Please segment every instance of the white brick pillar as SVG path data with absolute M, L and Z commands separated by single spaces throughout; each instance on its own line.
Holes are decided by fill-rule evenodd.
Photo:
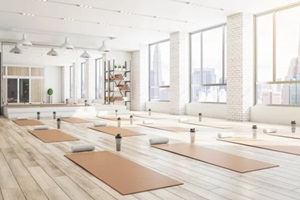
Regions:
M 250 109 L 253 105 L 254 91 L 253 92 L 254 84 L 254 67 L 253 58 L 254 54 L 253 47 L 254 40 L 253 39 L 253 15 L 249 14 L 239 13 L 227 17 L 227 119 L 237 121 L 250 121 Z
M 175 114 L 179 115 L 181 114 L 185 114 L 186 110 L 186 105 L 189 101 L 189 34 L 186 32 L 174 32 L 176 33 L 171 33 L 170 38 L 170 114 Z
M 149 54 L 148 45 L 144 44 L 140 45 L 140 49 L 141 50 L 132 52 L 131 57 L 131 77 L 130 75 L 131 81 L 131 110 L 142 111 L 146 109 L 146 102 L 148 101 L 149 97 L 149 65 L 148 61 L 149 61 L 148 57 Z

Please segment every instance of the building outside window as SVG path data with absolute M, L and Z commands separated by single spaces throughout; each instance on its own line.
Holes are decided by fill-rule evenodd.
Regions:
M 300 20 L 300 6 L 294 6 L 286 9 L 282 9 L 262 14 L 256 16 L 256 72 L 256 104 L 269 105 L 300 105 Z
M 227 95 L 226 88 L 226 25 L 224 24 L 218 26 L 198 31 L 190 34 L 190 40 L 191 48 L 190 46 L 191 83 L 191 101 L 206 102 L 225 103 Z
M 150 100 L 170 101 L 170 44 L 169 40 L 166 41 L 159 42 L 152 44 L 149 45 L 150 55 L 150 69 L 149 73 L 150 87 Z

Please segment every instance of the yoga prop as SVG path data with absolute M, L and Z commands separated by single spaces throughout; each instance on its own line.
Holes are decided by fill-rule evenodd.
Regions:
M 162 130 L 173 132 L 187 132 L 190 130 L 187 128 L 173 126 L 169 126 L 158 124 L 160 125 L 156 124 L 155 125 L 149 124 L 138 124 L 138 125 L 151 128 Z
M 263 132 L 266 133 L 276 133 L 277 131 L 277 129 L 263 129 Z
M 294 139 L 300 139 L 300 134 L 294 133 L 274 133 L 276 134 L 272 133 L 269 133 L 268 135 L 280 137 L 282 137 Z
M 66 122 L 73 123 L 89 123 L 89 121 L 79 118 L 73 117 L 69 117 L 71 118 L 62 118 L 61 120 Z
M 145 135 L 137 132 L 122 128 L 114 127 L 110 126 L 106 126 L 104 127 L 89 127 L 90 129 L 98 131 L 115 136 L 118 134 L 122 134 L 123 137 L 134 136 L 136 136 Z
M 102 126 L 106 126 L 108 124 L 106 122 L 98 121 L 99 122 L 94 122 L 94 127 Z
M 218 138 L 229 138 L 233 137 L 233 133 L 231 132 L 228 132 L 224 133 L 219 133 L 217 134 Z
M 164 119 L 164 117 L 160 116 L 147 115 L 139 114 L 134 114 L 134 116 L 141 118 L 156 119 Z
M 196 132 L 195 128 L 191 128 L 190 131 L 190 140 L 191 144 L 194 144 L 195 142 L 195 136 Z
M 291 132 L 294 133 L 296 132 L 296 121 L 291 121 Z
M 256 140 L 245 138 L 226 138 L 222 139 L 218 139 L 221 141 L 233 143 L 253 147 L 269 150 L 285 153 L 296 155 L 300 155 L 300 146 L 293 145 L 286 143 L 272 141 L 260 140 Z
M 50 129 L 48 130 L 31 130 L 28 132 L 32 134 L 36 137 L 46 143 L 56 142 L 73 141 L 80 140 L 76 138 L 63 132 L 59 130 L 54 129 Z
M 15 119 L 20 120 L 27 120 L 29 118 L 25 117 L 18 117 Z
M 251 159 L 215 150 L 195 145 L 179 143 L 180 144 L 171 144 L 153 145 L 153 147 L 170 152 L 194 159 L 220 167 L 241 173 L 245 173 L 265 169 L 279 166 L 276 165 Z
M 61 119 L 59 117 L 57 120 L 57 129 L 60 129 L 61 123 Z
M 148 191 L 152 190 L 181 185 L 182 183 L 161 174 L 120 156 L 106 151 L 102 151 L 100 152 L 87 152 L 70 154 L 64 155 L 69 159 L 102 181 L 121 194 L 125 195 Z
M 143 120 L 143 124 L 153 124 L 155 122 L 152 120 Z
M 30 126 L 43 125 L 43 123 L 39 121 L 35 120 L 26 119 L 23 119 L 19 120 L 13 120 L 13 122 L 20 126 Z
M 71 147 L 71 151 L 74 152 L 78 152 L 93 151 L 95 148 L 95 146 L 91 144 L 80 144 L 76 145 L 72 145 Z
M 180 117 L 179 122 L 188 122 L 188 119 L 186 118 L 181 118 Z
M 33 129 L 36 130 L 48 130 L 49 129 L 48 126 L 44 126 L 40 125 L 38 126 L 34 126 Z
M 211 123 L 205 122 L 199 122 L 191 121 L 187 121 L 185 122 L 180 122 L 182 123 L 194 125 L 200 126 L 204 126 L 214 128 L 224 129 L 228 129 L 233 128 L 232 126 L 228 125 L 223 125 L 222 123 L 214 122 L 215 123 L 209 122 Z
M 149 141 L 150 145 L 163 144 L 167 144 L 169 141 L 169 139 L 165 137 L 159 137 L 157 138 L 150 138 Z

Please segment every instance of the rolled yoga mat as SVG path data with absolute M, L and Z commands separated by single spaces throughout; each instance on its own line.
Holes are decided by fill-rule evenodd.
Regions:
M 33 129 L 36 130 L 47 130 L 50 129 L 46 126 L 34 126 Z
M 78 144 L 80 145 L 75 145 L 71 146 L 71 151 L 74 152 L 78 152 L 89 151 L 93 151 L 95 148 L 95 146 L 91 144 Z
M 169 139 L 164 137 L 160 137 L 158 138 L 150 138 L 149 141 L 150 145 L 161 144 L 167 144 L 169 141 Z
M 277 131 L 277 129 L 273 129 L 275 128 L 271 129 L 263 129 L 263 132 L 266 133 L 276 133 Z
M 145 120 L 144 119 L 143 124 L 153 124 L 155 122 L 152 120 Z
M 27 120 L 29 118 L 25 117 L 18 117 L 15 119 L 20 120 Z
M 233 137 L 233 133 L 231 132 L 227 132 L 223 133 L 218 133 L 217 137 L 218 135 L 218 138 L 232 138 Z
M 104 122 L 98 121 L 100 122 L 94 122 L 94 127 L 102 126 L 106 126 L 107 124 L 108 123 Z
M 180 117 L 179 122 L 188 122 L 188 119 L 186 118 L 181 118 Z

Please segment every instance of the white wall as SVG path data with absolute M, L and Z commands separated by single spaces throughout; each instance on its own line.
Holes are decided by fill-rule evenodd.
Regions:
M 205 117 L 219 118 L 226 119 L 226 112 L 227 104 L 212 104 L 208 103 L 190 102 L 186 107 L 186 114 L 189 115 L 198 115 L 198 113 L 203 113 L 201 114 Z
M 49 67 L 45 67 L 44 70 L 45 77 L 44 82 L 44 101 L 45 103 L 49 102 L 49 96 L 47 95 L 47 91 L 49 88 L 53 88 L 52 103 L 61 103 L 63 102 L 62 95 L 62 72 L 63 68 L 61 67 L 55 67 L 51 66 Z
M 171 107 L 170 102 L 166 102 L 154 101 L 150 101 L 146 103 L 146 110 L 150 109 L 154 112 L 166 113 L 170 113 L 170 111 Z

